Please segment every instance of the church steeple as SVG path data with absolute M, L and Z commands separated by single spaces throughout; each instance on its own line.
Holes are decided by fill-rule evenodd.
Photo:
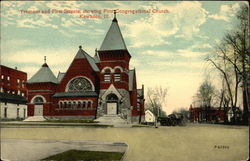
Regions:
M 114 10 L 114 17 L 112 21 L 113 22 L 117 22 L 116 15 L 116 10 Z
M 116 16 L 116 10 L 114 10 L 114 17 L 112 21 L 111 25 L 103 41 L 99 51 L 105 51 L 122 50 L 127 50 L 127 48 L 121 32 L 120 30 Z

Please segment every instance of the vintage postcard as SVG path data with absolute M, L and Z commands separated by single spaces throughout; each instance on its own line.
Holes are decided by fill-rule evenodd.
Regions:
M 249 19 L 249 5 L 247 1 L 1 1 L 1 12 L 0 99 L 1 107 L 1 160 L 22 161 L 45 160 L 73 160 L 109 161 L 113 160 L 136 161 L 241 161 L 249 159 L 249 110 L 250 88 Z

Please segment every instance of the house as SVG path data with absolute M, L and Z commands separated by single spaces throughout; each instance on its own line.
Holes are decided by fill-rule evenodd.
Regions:
M 28 94 L 28 116 L 46 116 L 47 118 L 66 119 L 96 119 L 108 115 L 115 115 L 129 122 L 135 122 L 144 121 L 144 93 L 143 86 L 141 89 L 137 89 L 137 84 L 136 69 L 129 69 L 129 64 L 131 57 L 131 55 L 127 48 L 118 24 L 118 21 L 115 15 L 110 27 L 98 51 L 96 48 L 94 57 L 92 57 L 80 46 L 72 62 L 66 72 L 59 72 L 56 78 L 46 61 L 44 63 L 41 67 L 27 82 Z
M 145 113 L 145 122 L 148 123 L 154 123 L 156 118 L 155 119 L 155 115 L 149 110 L 146 110 Z
M 20 71 L 16 69 L 10 68 L 6 66 L 0 65 L 0 77 L 1 75 L 0 84 L 0 96 L 1 116 L 1 120 L 16 119 L 23 119 L 27 117 L 27 104 L 26 106 L 27 98 L 26 100 L 27 93 L 27 89 L 25 84 L 27 81 L 27 73 Z

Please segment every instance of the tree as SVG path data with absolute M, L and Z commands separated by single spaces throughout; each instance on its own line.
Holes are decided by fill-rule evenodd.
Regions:
M 150 110 L 156 117 L 165 116 L 167 116 L 166 115 L 165 111 L 162 110 L 162 106 L 163 108 L 165 104 L 166 106 L 167 90 L 168 92 L 167 88 L 163 88 L 160 86 L 161 87 L 149 88 L 148 87 L 147 94 L 147 98 L 148 98 L 145 104 L 146 104 L 146 109 Z
M 212 106 L 212 102 L 214 101 L 215 95 L 215 88 L 207 78 L 200 86 L 194 98 L 196 103 L 196 106 L 198 106 L 202 108 L 202 114 L 201 112 L 202 118 L 202 119 L 206 119 L 204 120 L 208 121 L 210 120 L 210 114 L 209 116 L 210 110 L 210 109 Z
M 206 80 L 200 85 L 200 86 L 198 90 L 196 95 L 198 99 L 199 105 L 201 107 L 211 107 L 212 101 L 215 94 L 215 88 L 211 83 L 210 81 Z
M 225 82 L 226 86 L 226 92 L 229 97 L 229 103 L 233 110 L 237 107 L 238 90 L 239 86 L 242 85 L 243 97 L 243 119 L 245 124 L 249 123 L 248 122 L 249 96 L 249 92 L 247 89 L 247 83 L 250 79 L 250 58 L 249 35 L 249 25 L 248 16 L 249 18 L 248 6 L 244 3 L 239 10 L 236 15 L 237 18 L 236 27 L 231 31 L 226 34 L 225 35 L 220 44 L 218 44 L 214 53 L 213 57 L 207 58 L 208 61 L 220 72 L 223 77 L 222 82 Z

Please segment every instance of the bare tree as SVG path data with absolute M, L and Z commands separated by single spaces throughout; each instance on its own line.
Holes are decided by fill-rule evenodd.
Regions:
M 237 15 L 237 25 L 235 29 L 227 33 L 222 41 L 222 43 L 218 44 L 213 56 L 206 59 L 221 73 L 223 77 L 222 81 L 225 81 L 228 97 L 229 95 L 229 103 L 234 110 L 237 105 L 238 91 L 240 85 L 242 86 L 243 96 L 243 109 L 244 107 L 243 118 L 244 121 L 247 125 L 248 119 L 249 99 L 249 94 L 247 88 L 247 83 L 250 79 L 250 63 L 249 32 L 248 7 L 245 3 L 238 12 Z M 225 96 L 225 92 L 224 90 L 223 96 Z
M 149 88 L 148 88 L 147 92 L 147 96 L 148 100 L 146 102 L 146 108 L 150 110 L 156 117 L 163 116 L 167 115 L 166 114 L 165 111 L 162 110 L 162 106 L 163 108 L 166 104 L 167 94 L 168 91 L 167 88 L 163 88 L 160 86 L 161 87 Z

